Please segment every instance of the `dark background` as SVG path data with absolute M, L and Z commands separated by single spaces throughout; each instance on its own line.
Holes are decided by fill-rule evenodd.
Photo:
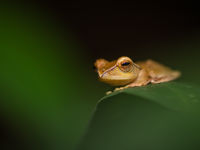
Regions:
M 150 50 L 156 47 L 168 46 L 170 44 L 183 44 L 185 40 L 193 40 L 199 36 L 199 16 L 200 14 L 198 4 L 191 1 L 183 2 L 185 1 L 148 1 L 142 0 L 144 1 L 108 1 L 104 3 L 99 2 L 91 3 L 86 1 L 80 2 L 82 3 L 71 1 L 64 2 L 62 1 L 57 1 L 41 3 L 35 5 L 39 6 L 50 14 L 52 19 L 54 19 L 72 31 L 76 35 L 78 39 L 85 44 L 86 52 L 88 54 L 93 58 L 104 57 L 115 58 L 122 55 L 129 55 L 132 57 L 140 58 L 153 56 L 155 55 L 160 56 L 159 52 L 162 53 L 160 50 L 157 52 Z M 169 48 L 165 55 L 171 55 L 172 50 Z
M 128 2 L 116 1 L 97 2 L 53 1 L 16 2 L 8 4 L 1 4 L 2 9 L 6 5 L 7 10 L 1 9 L 1 24 L 8 23 L 5 26 L 1 25 L 1 31 L 6 34 L 1 34 L 0 38 L 2 39 L 1 50 L 1 73 L 0 77 L 1 93 L 0 92 L 1 103 L 0 128 L 2 143 L 6 147 L 15 147 L 28 149 L 32 148 L 53 149 L 73 149 L 79 142 L 84 133 L 97 102 L 104 94 L 108 90 L 112 88 L 97 81 L 97 75 L 92 68 L 95 59 L 100 58 L 111 60 L 115 59 L 123 55 L 127 55 L 135 60 L 154 59 L 182 71 L 182 76 L 180 81 L 200 84 L 199 78 L 200 72 L 198 67 L 200 64 L 199 58 L 200 21 L 199 23 L 200 14 L 198 4 L 191 1 L 184 2 L 172 1 L 149 1 L 145 0 Z

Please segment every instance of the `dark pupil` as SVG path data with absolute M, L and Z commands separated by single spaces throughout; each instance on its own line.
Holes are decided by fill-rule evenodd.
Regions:
M 124 62 L 123 64 L 122 62 L 122 66 L 127 66 L 131 63 L 128 62 Z

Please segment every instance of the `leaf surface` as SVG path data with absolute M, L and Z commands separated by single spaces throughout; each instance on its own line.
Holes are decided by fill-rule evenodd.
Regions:
M 198 86 L 187 83 L 171 82 L 145 86 L 143 87 L 131 88 L 116 92 L 102 98 L 98 104 L 94 115 L 87 132 L 81 144 L 79 149 L 84 150 L 109 150 L 154 149 L 189 149 L 194 146 L 198 146 L 199 132 L 199 121 L 200 95 Z

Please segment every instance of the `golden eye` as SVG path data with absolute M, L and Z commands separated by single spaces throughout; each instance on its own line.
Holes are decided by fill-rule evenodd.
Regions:
M 122 62 L 121 62 L 119 66 L 120 70 L 124 71 L 125 72 L 130 72 L 131 71 L 133 67 L 131 62 L 129 61 L 124 61 Z

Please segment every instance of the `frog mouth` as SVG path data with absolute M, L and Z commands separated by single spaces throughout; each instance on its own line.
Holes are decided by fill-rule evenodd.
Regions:
M 114 65 L 114 66 L 108 69 L 101 74 L 100 77 L 101 78 L 107 73 L 113 70 L 118 66 L 116 65 Z

